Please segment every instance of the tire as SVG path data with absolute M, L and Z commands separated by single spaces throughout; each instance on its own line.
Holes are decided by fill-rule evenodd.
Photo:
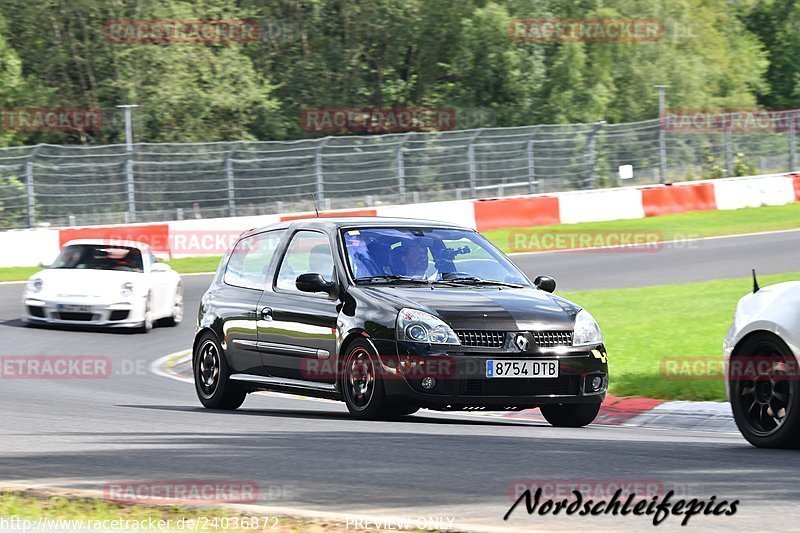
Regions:
M 728 367 L 727 377 L 730 389 L 730 400 L 735 422 L 745 439 L 754 446 L 762 448 L 800 449 L 800 385 L 796 373 L 797 364 L 794 356 L 786 344 L 778 337 L 769 333 L 759 333 L 747 338 L 737 347 Z M 742 365 L 735 365 L 737 360 Z
M 179 282 L 176 289 L 176 293 L 173 302 L 173 311 L 171 316 L 162 319 L 161 324 L 168 327 L 173 327 L 178 325 L 182 322 L 184 309 L 183 300 L 183 293 L 182 284 Z
M 357 339 L 349 345 L 345 355 L 340 378 L 340 385 L 343 399 L 351 415 L 355 418 L 365 420 L 379 420 L 391 418 L 392 412 L 385 395 L 383 379 L 377 374 L 378 360 L 377 355 L 369 343 L 361 339 Z
M 196 392 L 199 399 L 204 407 L 211 409 L 233 410 L 241 406 L 246 397 L 246 391 L 237 384 L 229 379 L 230 374 L 224 354 L 214 336 L 207 333 L 201 337 L 194 352 L 192 365 Z
M 571 404 L 563 404 L 541 405 L 540 411 L 549 424 L 555 427 L 570 427 L 574 428 L 586 426 L 592 422 L 596 417 L 599 411 L 601 403 L 595 403 Z
M 145 304 L 145 308 L 144 319 L 141 325 L 136 329 L 140 333 L 147 333 L 153 328 L 154 324 L 152 317 L 151 308 L 151 295 L 148 293 Z

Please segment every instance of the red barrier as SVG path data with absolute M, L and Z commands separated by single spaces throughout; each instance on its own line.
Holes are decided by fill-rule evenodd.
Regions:
M 319 218 L 348 217 L 358 217 L 377 216 L 377 210 L 373 209 L 363 209 L 359 210 L 351 210 L 332 212 L 320 212 Z M 301 214 L 285 215 L 280 216 L 280 221 L 290 221 L 302 219 L 316 218 L 316 214 L 313 212 Z
M 701 184 L 661 186 L 642 189 L 643 206 L 646 217 L 657 216 L 703 210 L 715 210 L 716 206 L 713 183 L 701 183 Z
M 795 196 L 796 201 L 800 201 L 800 174 L 794 174 L 790 175 L 793 179 L 794 186 Z
M 138 225 L 134 226 L 69 228 L 59 230 L 59 246 L 63 247 L 66 242 L 79 239 L 98 239 L 116 241 L 137 241 L 148 245 L 156 252 L 171 252 L 169 242 L 169 224 L 154 224 L 152 225 Z
M 534 197 L 527 197 L 485 200 L 479 200 L 474 203 L 476 224 L 478 231 L 506 228 L 560 224 L 559 201 L 556 196 L 536 196 Z

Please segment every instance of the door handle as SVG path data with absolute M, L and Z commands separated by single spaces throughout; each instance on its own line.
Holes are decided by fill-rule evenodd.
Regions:
M 273 320 L 273 314 L 272 316 L 273 311 L 270 307 L 265 307 L 261 309 L 261 318 L 264 320 L 269 321 Z

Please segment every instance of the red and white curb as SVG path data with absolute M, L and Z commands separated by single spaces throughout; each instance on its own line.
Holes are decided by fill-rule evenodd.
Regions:
M 618 397 L 609 395 L 603 403 L 594 424 L 610 426 L 642 427 L 650 429 L 704 431 L 731 433 L 738 433 L 733 419 L 730 406 L 727 402 L 697 401 L 668 401 L 656 399 L 636 397 Z M 188 383 L 193 383 L 190 349 L 163 356 L 150 365 L 150 371 L 156 375 Z M 457 414 L 508 419 L 519 421 L 547 423 L 537 408 L 511 412 L 482 411 L 452 412 L 448 414 Z M 264 392 L 259 394 L 271 395 L 330 403 L 340 403 L 335 401 L 285 393 Z

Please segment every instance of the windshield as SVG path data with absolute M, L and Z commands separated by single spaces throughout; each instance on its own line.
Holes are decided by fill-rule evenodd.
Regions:
M 493 282 L 531 286 L 524 275 L 490 243 L 478 233 L 466 230 L 431 228 L 361 228 L 345 230 L 343 234 L 348 264 L 357 283 L 380 279 L 405 279 L 409 280 Z
M 78 269 L 111 270 L 138 272 L 143 272 L 143 259 L 140 250 L 136 248 L 121 246 L 109 246 L 86 244 L 80 245 L 70 245 L 65 247 L 51 267 L 55 269 Z

